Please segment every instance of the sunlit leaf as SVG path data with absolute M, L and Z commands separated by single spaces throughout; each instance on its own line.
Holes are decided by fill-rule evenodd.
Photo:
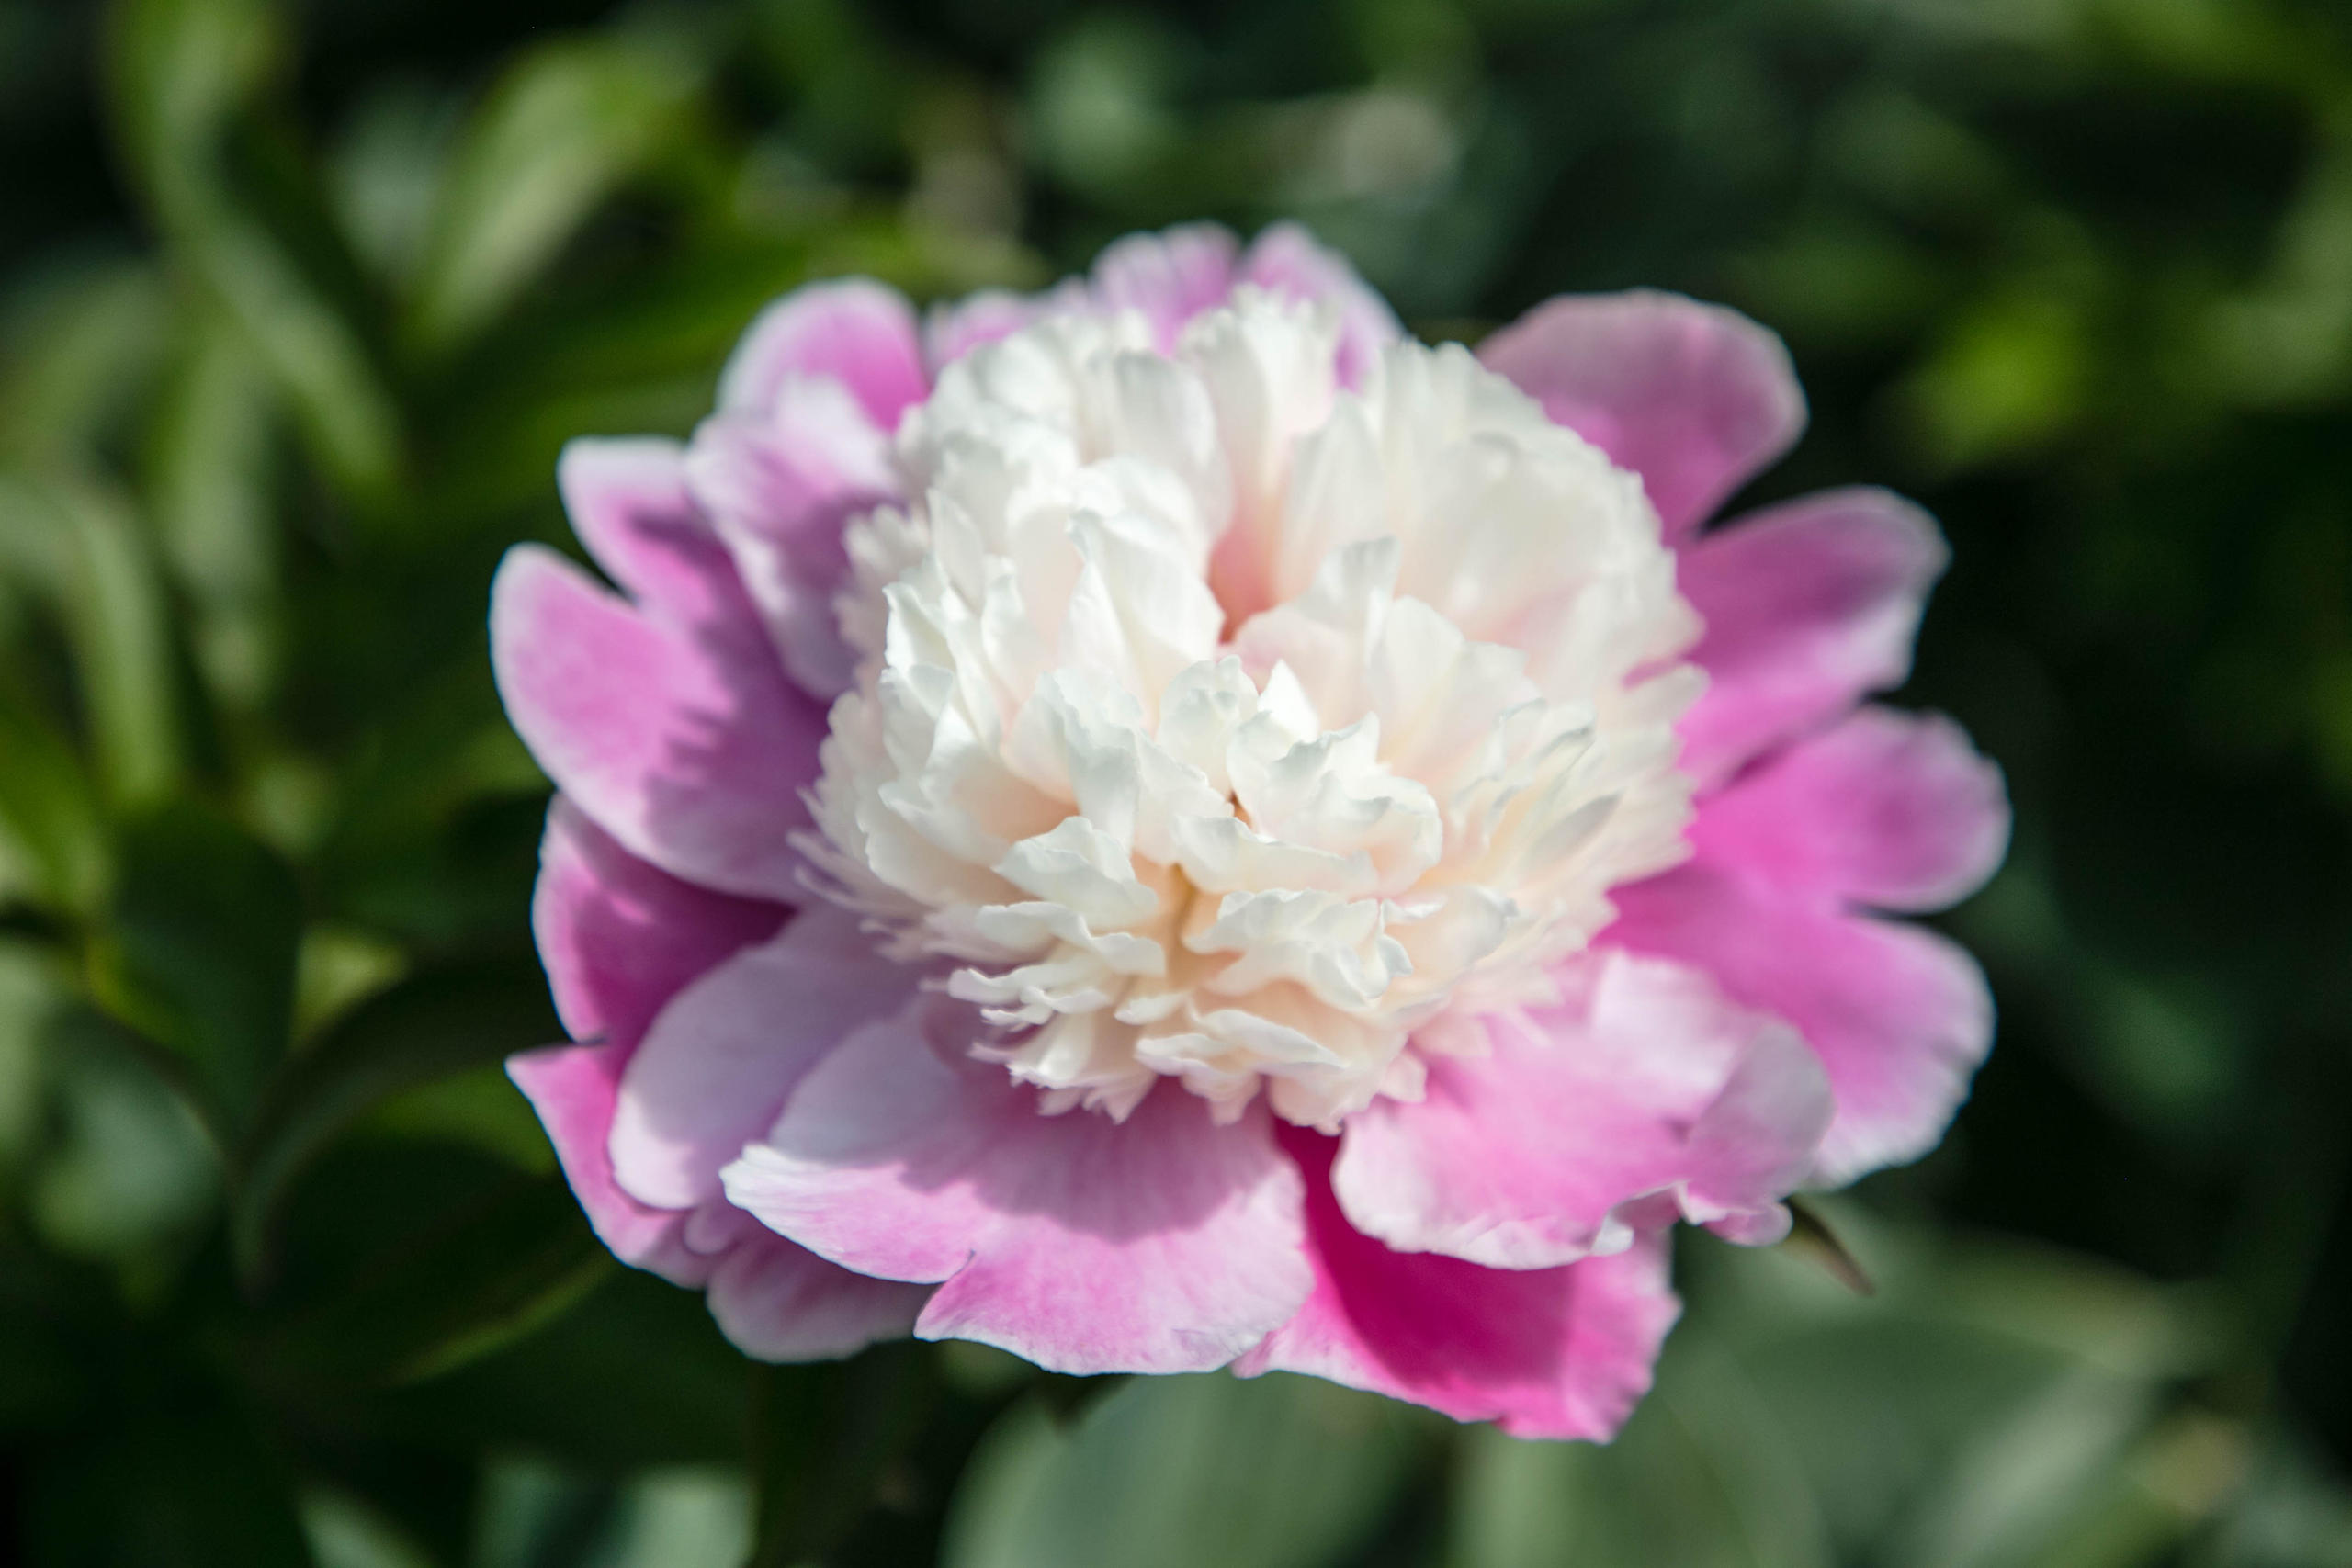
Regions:
M 699 74 L 690 58 L 651 39 L 591 39 L 549 45 L 524 58 L 498 85 L 467 129 L 453 157 L 415 286 L 413 330 L 421 344 L 437 351 L 460 341 L 502 310 L 552 257 L 589 212 L 620 184 L 665 154 L 686 131 Z
M 237 190 L 226 160 L 233 121 L 271 82 L 283 56 L 279 17 L 270 0 L 124 0 L 114 14 L 108 63 L 117 132 L 178 259 L 238 326 L 284 389 L 298 423 L 332 473 L 355 495 L 379 498 L 394 481 L 403 462 L 398 412 L 361 338 L 304 265 Z
M 13 534 L 13 564 L 52 601 L 71 643 L 98 771 L 108 795 L 123 805 L 153 801 L 170 788 L 182 767 L 181 729 L 165 594 L 150 540 L 126 496 L 105 481 L 81 476 L 0 471 L 0 533 Z
M 1227 1568 L 1311 1568 L 1336 1561 L 1378 1524 L 1413 1456 L 1415 1425 L 1396 1406 L 1329 1384 L 1279 1374 L 1249 1381 L 1218 1375 L 1136 1379 L 1095 1406 L 1072 1427 L 1062 1428 L 1035 1403 L 1023 1403 L 1006 1416 L 974 1458 L 954 1505 L 944 1561 L 953 1568 L 1082 1568 L 1114 1561 L 1135 1568 L 1187 1568 L 1205 1562 Z

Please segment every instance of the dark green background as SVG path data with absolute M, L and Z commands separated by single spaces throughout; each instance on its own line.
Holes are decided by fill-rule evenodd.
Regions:
M 1677 1568 L 2352 1564 L 2352 10 L 2335 0 L 1304 0 L 1114 9 L 1037 0 L 708 4 L 0 0 L 0 1535 L 36 1564 L 687 1568 L 729 1562 Z M 567 435 L 689 428 L 735 335 L 761 302 L 808 276 L 866 270 L 924 297 L 1052 278 L 1125 231 L 1211 215 L 1245 230 L 1288 214 L 1348 251 L 1423 335 L 1470 337 L 1555 291 L 1651 285 L 1735 303 L 1786 335 L 1815 407 L 1808 436 L 1749 499 L 1875 480 L 1925 501 L 1956 547 L 1905 700 L 1955 713 L 2008 773 L 2018 819 L 2008 868 L 1945 923 L 1984 956 L 2002 1007 L 2000 1045 L 1944 1148 L 1822 1208 L 1882 1289 L 1861 1301 L 1803 1250 L 1683 1247 L 1690 1310 L 1651 1401 L 1616 1448 L 1521 1445 L 1296 1379 L 1079 1382 L 966 1348 L 892 1347 L 838 1369 L 755 1370 L 724 1347 L 690 1295 L 615 1268 L 588 1235 L 498 1057 L 554 1035 L 524 919 L 545 787 L 497 712 L 481 631 L 489 571 L 514 540 L 565 538 L 549 470 Z

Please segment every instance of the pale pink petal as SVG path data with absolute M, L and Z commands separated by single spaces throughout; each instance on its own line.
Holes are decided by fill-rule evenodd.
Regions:
M 924 360 L 934 377 L 950 363 L 981 346 L 1001 340 L 1050 312 L 1091 310 L 1083 281 L 1070 279 L 1042 294 L 1025 295 L 1001 288 L 984 289 L 957 300 L 934 303 L 925 313 L 922 330 Z
M 1552 419 L 1587 437 L 1619 465 L 1640 475 L 1670 539 L 1697 525 L 1743 483 L 1786 451 L 1803 429 L 1806 409 L 1787 353 L 1777 336 L 1737 312 L 1671 294 L 1635 290 L 1615 295 L 1563 296 L 1538 306 L 1481 344 L 1478 357 L 1540 401 Z
M 1282 1136 L 1306 1175 L 1306 1209 L 1314 1291 L 1299 1313 L 1235 1365 L 1245 1377 L 1276 1370 L 1301 1372 L 1425 1405 L 1461 1421 L 1494 1421 L 1517 1437 L 1605 1440 L 1612 1436 L 1650 1385 L 1657 1357 L 1680 1307 L 1668 1282 L 1668 1251 L 1663 1233 L 1645 1233 L 1623 1252 L 1544 1270 L 1492 1269 L 1441 1255 L 1394 1252 L 1349 1225 L 1325 1179 L 1334 1140 L 1287 1127 Z
M 766 1361 L 795 1362 L 843 1358 L 875 1343 L 909 1336 L 931 1292 L 928 1286 L 880 1280 L 846 1270 L 756 1225 L 752 1235 L 729 1248 L 713 1269 L 707 1288 L 708 1307 L 724 1336 L 747 1355 Z
M 1926 929 L 1838 911 L 1815 893 L 1777 889 L 1708 863 L 1694 863 L 1611 894 L 1622 914 L 1601 939 L 1605 943 L 1689 964 L 1708 971 L 1734 1001 L 1781 1017 L 1797 1030 L 1823 1064 L 1838 1105 L 1811 1179 L 1820 1185 L 1838 1185 L 1872 1168 L 1917 1157 L 1939 1141 L 1991 1043 L 1994 1008 L 1981 971 L 1964 950 Z
M 828 702 L 849 685 L 854 660 L 840 637 L 832 603 L 847 570 L 842 533 L 848 518 L 893 496 L 887 436 L 837 380 L 787 377 L 766 409 L 722 412 L 701 423 L 684 462 L 694 499 L 712 521 L 790 676 L 807 692 Z
M 491 631 L 494 669 L 510 719 L 540 764 L 576 805 L 631 852 L 677 875 L 722 891 L 791 901 L 799 897 L 788 834 L 807 822 L 799 791 L 813 780 L 825 722 L 821 707 L 788 682 L 757 626 L 690 628 L 640 611 L 606 592 L 550 549 L 526 545 L 510 551 L 493 583 Z
M 1385 299 L 1365 284 L 1344 256 L 1318 243 L 1302 225 L 1283 221 L 1261 231 L 1238 265 L 1236 280 L 1295 300 L 1329 302 L 1338 310 L 1340 331 L 1337 365 L 1342 385 L 1358 387 L 1383 347 L 1403 337 L 1402 327 Z
M 820 904 L 798 915 L 775 940 L 735 954 L 687 986 L 657 1017 L 622 1076 L 610 1131 L 611 1162 L 621 1188 L 649 1204 L 684 1209 L 719 1196 L 719 1171 L 766 1129 L 795 1084 L 822 1057 L 859 1027 L 894 1010 L 916 990 L 917 972 L 881 957 L 851 916 Z
M 1708 798 L 1691 830 L 1701 857 L 1786 887 L 1815 889 L 1852 902 L 1887 910 L 1919 911 L 1947 907 L 1983 885 L 2007 851 L 2010 817 L 1999 768 L 1977 752 L 1960 726 L 1941 716 L 1907 714 L 1871 705 L 1858 710 L 1834 728 L 1788 746 Z
M 1707 624 L 1691 659 L 1707 671 L 1709 687 L 1680 724 L 1684 769 L 1703 783 L 1720 779 L 1777 742 L 1829 724 L 1871 691 L 1892 688 L 1905 677 L 1926 596 L 1946 564 L 1947 553 L 1932 518 L 1883 490 L 1855 489 L 1817 493 L 1749 516 L 1705 536 L 1680 552 L 1678 585 Z
M 724 1173 L 729 1198 L 784 1235 L 852 1269 L 885 1278 L 942 1282 L 916 1327 L 923 1338 L 963 1337 L 1000 1346 L 1051 1370 L 1071 1372 L 1200 1371 L 1226 1363 L 1295 1313 L 1309 1287 L 1300 1227 L 1298 1171 L 1276 1150 L 1262 1112 L 1218 1128 L 1202 1100 L 1168 1085 L 1148 1095 L 1123 1125 L 1091 1111 L 1041 1116 L 1035 1090 L 1014 1084 L 1002 1067 L 959 1055 L 974 1026 L 969 1011 L 934 999 L 857 1034 L 803 1079 L 767 1136 Z
M 1438 1252 L 1497 1269 L 1542 1269 L 1624 1249 L 1637 1231 L 1682 1218 L 1720 1224 L 1742 1238 L 1775 1239 L 1787 1224 L 1781 1201 L 1806 1175 L 1833 1106 L 1820 1066 L 1786 1025 L 1731 1006 L 1699 971 L 1610 953 L 1558 969 L 1563 1005 L 1485 1019 L 1491 1055 L 1430 1059 L 1426 1098 L 1417 1104 L 1384 1099 L 1349 1121 L 1330 1181 L 1353 1227 L 1401 1252 Z
M 849 278 L 807 285 L 765 308 L 749 328 L 721 374 L 718 400 L 722 410 L 760 412 L 769 406 L 787 377 L 831 378 L 845 385 L 881 428 L 894 430 L 904 410 L 926 397 L 929 391 L 912 307 L 894 288 L 865 278 Z
M 1183 325 L 1198 313 L 1223 304 L 1229 294 L 1238 243 L 1231 232 L 1216 224 L 1197 223 L 1155 232 L 1131 234 L 1113 243 L 1100 254 L 1089 279 L 1095 303 L 1102 309 L 1138 310 L 1150 323 L 1162 352 L 1172 348 Z

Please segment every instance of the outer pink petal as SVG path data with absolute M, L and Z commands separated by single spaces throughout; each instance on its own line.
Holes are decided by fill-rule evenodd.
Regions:
M 1261 231 L 1239 265 L 1236 280 L 1292 299 L 1332 303 L 1339 311 L 1340 330 L 1337 364 L 1342 385 L 1358 386 L 1384 346 L 1403 337 L 1403 330 L 1389 304 L 1363 280 L 1344 256 L 1318 243 L 1302 225 L 1283 221 Z
M 1670 539 L 1697 525 L 1740 485 L 1787 450 L 1804 427 L 1806 409 L 1786 351 L 1777 336 L 1737 312 L 1669 294 L 1635 290 L 1617 295 L 1562 296 L 1537 307 L 1480 344 L 1479 358 L 1539 400 L 1552 419 L 1575 430 L 1643 479 Z
M 777 1235 L 754 1226 L 751 1235 L 729 1249 L 718 1261 L 707 1288 L 709 1310 L 726 1337 L 746 1354 L 762 1360 L 792 1362 L 843 1358 L 871 1344 L 910 1335 L 931 1292 L 926 1286 L 875 1279 L 842 1269 Z
M 798 897 L 788 833 L 807 821 L 798 791 L 813 780 L 825 721 L 819 705 L 788 682 L 758 629 L 690 628 L 640 611 L 605 591 L 553 551 L 527 544 L 509 552 L 493 584 L 491 628 L 494 668 L 509 716 L 540 763 L 572 801 L 633 852 L 677 875 L 725 892 L 789 900 Z
M 572 1037 L 631 1052 L 659 1011 L 686 984 L 729 955 L 775 934 L 789 911 L 778 903 L 725 896 L 673 876 L 626 851 L 560 795 L 551 803 L 532 909 L 534 933 L 560 1020 Z
M 1681 722 L 1684 768 L 1703 783 L 1722 778 L 1771 745 L 1836 720 L 1870 691 L 1890 688 L 1905 679 L 1926 596 L 1945 566 L 1948 555 L 1933 521 L 1913 505 L 1882 490 L 1855 489 L 1818 493 L 1750 516 L 1686 547 L 1678 563 L 1680 590 L 1706 621 L 1706 631 L 1690 657 L 1708 672 L 1710 687 Z
M 828 702 L 849 685 L 854 660 L 840 638 L 832 601 L 847 570 L 842 533 L 848 517 L 893 496 L 887 436 L 838 381 L 789 377 L 763 410 L 723 412 L 702 423 L 684 462 L 695 501 L 712 520 L 790 675 L 805 691 Z
M 1220 1129 L 1199 1100 L 1168 1087 L 1148 1096 L 1123 1125 L 1091 1111 L 1041 1116 L 1035 1090 L 1013 1084 L 1002 1068 L 958 1055 L 970 1032 L 969 1012 L 938 1002 L 917 1006 L 854 1037 L 803 1080 L 767 1136 L 724 1173 L 729 1198 L 781 1233 L 859 1273 L 941 1284 L 916 1327 L 923 1338 L 965 1337 L 1005 1348 L 1051 1370 L 1075 1372 L 1200 1371 L 1225 1364 L 1296 1311 L 1310 1283 L 1302 1247 L 1299 1174 L 1276 1150 L 1262 1113 Z
M 1991 1043 L 1994 1008 L 1981 971 L 1965 951 L 1925 929 L 1838 911 L 1815 894 L 1780 890 L 1701 861 L 1613 892 L 1621 915 L 1601 939 L 1608 944 L 1680 961 L 1708 971 L 1735 1001 L 1775 1014 L 1794 1026 L 1823 1062 L 1838 1105 L 1812 1178 L 1818 1185 L 1838 1185 L 1871 1169 L 1917 1157 L 1935 1145 Z
M 1837 727 L 1786 748 L 1706 800 L 1692 830 L 1700 857 L 1783 886 L 1814 890 L 1890 911 L 1944 908 L 1977 888 L 1997 867 L 2007 848 L 2010 817 L 2000 770 L 1974 750 L 1962 728 L 1942 716 L 1908 714 L 1873 705 L 1858 710 Z
M 615 1184 L 607 1147 L 616 1085 L 647 1025 L 679 987 L 736 950 L 771 935 L 787 913 L 781 906 L 728 897 L 677 880 L 631 855 L 559 795 L 551 809 L 533 907 L 533 924 L 560 1016 L 574 1038 L 597 1042 L 526 1053 L 510 1060 L 509 1073 L 538 1111 L 566 1175 L 599 1236 L 622 1258 L 689 1284 L 701 1282 L 710 1266 L 679 1237 L 684 1214 L 639 1203 Z
M 1130 234 L 1111 243 L 1097 257 L 1089 280 L 1093 299 L 1101 309 L 1138 310 L 1150 322 L 1162 351 L 1172 348 L 1183 325 L 1197 314 L 1223 304 L 1231 291 L 1237 242 L 1231 231 L 1213 223 L 1194 223 L 1154 232 Z
M 728 553 L 695 504 L 686 484 L 684 448 L 666 437 L 578 438 L 565 445 L 557 466 L 558 487 L 573 530 L 595 563 L 638 604 L 676 626 L 713 629 L 744 622 L 747 607 Z
M 1677 1216 L 1720 1224 L 1739 1240 L 1777 1241 L 1788 1225 L 1781 1201 L 1804 1179 L 1834 1106 L 1820 1066 L 1787 1025 L 1730 1006 L 1702 973 L 1674 964 L 1609 953 L 1557 972 L 1566 999 L 1561 1007 L 1486 1020 L 1491 1055 L 1430 1061 L 1426 1098 L 1418 1104 L 1383 1100 L 1348 1122 L 1330 1182 L 1351 1224 L 1400 1252 L 1438 1252 L 1496 1269 L 1544 1269 L 1629 1247 L 1638 1225 L 1659 1226 Z
M 718 400 L 722 410 L 760 412 L 769 407 L 787 377 L 832 378 L 847 387 L 882 429 L 894 429 L 905 409 L 927 397 L 929 389 L 912 307 L 895 289 L 865 278 L 848 278 L 804 286 L 765 308 L 749 328 L 721 374 Z
M 719 1171 L 768 1127 L 791 1089 L 818 1061 L 860 1026 L 893 1011 L 915 992 L 918 972 L 879 957 L 852 917 L 819 905 L 799 915 L 776 939 L 730 956 L 686 987 L 657 1017 L 621 1077 L 610 1131 L 611 1163 L 622 1189 L 648 1204 L 684 1209 L 720 1196 Z
M 1307 1176 L 1306 1215 L 1315 1288 L 1304 1308 L 1235 1366 L 1243 1376 L 1281 1370 L 1306 1373 L 1430 1406 L 1458 1420 L 1492 1420 L 1519 1437 L 1607 1440 L 1650 1386 L 1655 1361 L 1680 1308 L 1668 1283 L 1668 1251 L 1663 1233 L 1645 1233 L 1625 1251 L 1546 1270 L 1500 1270 L 1442 1256 L 1393 1252 L 1349 1225 L 1325 1178 L 1333 1141 L 1286 1127 L 1282 1135 Z

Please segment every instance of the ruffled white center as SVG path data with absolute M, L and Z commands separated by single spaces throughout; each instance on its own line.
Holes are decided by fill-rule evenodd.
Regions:
M 936 964 L 995 1030 L 974 1047 L 1047 1090 L 1048 1110 L 1082 1103 L 1122 1116 L 1166 1076 L 1235 1115 L 1263 1088 L 1279 1115 L 1328 1129 L 1379 1094 L 1418 1098 L 1423 1053 L 1476 1049 L 1476 1013 L 1552 999 L 1545 971 L 1608 923 L 1607 889 L 1678 860 L 1689 806 L 1669 726 L 1699 688 L 1695 671 L 1673 661 L 1698 630 L 1640 483 L 1458 347 L 1393 346 L 1356 393 L 1338 386 L 1329 315 L 1249 295 L 1193 322 L 1172 355 L 1155 353 L 1141 318 L 1054 319 L 955 363 L 899 432 L 895 459 L 910 503 L 854 523 L 840 619 L 860 669 L 833 711 L 808 852 L 839 900 L 866 915 L 897 956 Z

